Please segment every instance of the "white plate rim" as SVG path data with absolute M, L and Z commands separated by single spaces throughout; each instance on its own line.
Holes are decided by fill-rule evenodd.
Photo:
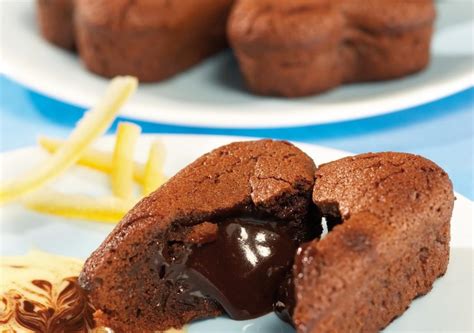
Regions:
M 189 332 L 195 333 L 212 332 L 220 332 L 230 324 L 232 332 L 264 332 L 259 329 L 259 325 L 266 325 L 270 322 L 274 322 L 273 315 L 269 315 L 256 320 L 241 322 L 235 322 L 221 317 L 216 319 L 206 320 L 194 323 L 189 328 Z M 166 146 L 167 140 L 171 142 L 179 140 L 182 142 L 190 142 L 197 145 L 201 143 L 208 144 L 216 147 L 228 143 L 235 141 L 246 141 L 255 139 L 256 138 L 229 136 L 203 135 L 174 135 L 146 134 L 140 137 L 138 144 L 144 146 L 143 151 L 151 141 L 157 138 L 163 140 Z M 309 144 L 293 142 L 310 156 L 315 159 L 318 164 L 325 162 L 334 158 L 340 158 L 351 154 L 340 150 Z M 429 302 L 425 297 L 415 301 L 410 308 L 417 308 L 417 311 L 409 310 L 402 316 L 405 320 L 397 320 L 384 331 L 389 332 L 407 331 L 403 328 L 409 323 L 413 323 L 413 317 L 420 313 L 420 306 L 417 304 L 421 301 L 424 304 L 422 310 L 430 310 L 426 303 Z M 1 169 L 3 165 L 2 161 L 9 159 L 21 159 L 33 152 L 39 152 L 40 148 L 36 146 L 32 146 L 8 151 L 0 153 L 0 179 L 3 174 Z M 464 213 L 468 209 L 466 206 L 473 208 L 472 201 L 456 193 L 458 199 L 455 205 L 462 205 Z M 100 139 L 98 143 L 98 147 L 109 146 L 113 143 L 113 136 L 107 136 Z M 452 248 L 460 249 L 467 248 L 474 249 L 474 243 L 468 246 L 466 242 L 452 246 Z M 326 154 L 332 157 L 322 156 L 320 160 L 316 154 Z M 178 153 L 184 156 L 189 155 L 189 151 Z M 446 279 L 436 280 L 436 284 L 443 283 Z M 79 225 L 79 228 L 89 227 L 90 223 L 86 225 Z M 70 224 L 71 222 L 58 221 L 59 223 L 66 224 Z M 451 280 L 454 273 L 452 269 L 447 272 L 451 272 Z M 289 331 L 286 329 L 281 329 L 280 333 Z M 453 268 L 460 267 L 457 263 Z M 439 304 L 435 308 L 439 310 L 440 306 Z M 441 288 L 435 288 L 436 291 Z
M 287 103 L 287 101 L 269 100 L 264 110 L 260 110 L 259 104 L 265 101 L 257 102 L 250 115 L 241 113 L 242 105 L 226 105 L 224 109 L 219 105 L 184 104 L 160 97 L 159 107 L 143 102 L 138 98 L 132 99 L 129 104 L 123 109 L 121 115 L 127 118 L 163 124 L 199 127 L 220 128 L 270 128 L 302 126 L 331 123 L 366 118 L 390 113 L 421 105 L 453 94 L 473 86 L 474 82 L 474 67 L 469 71 L 422 86 L 409 91 L 395 92 L 391 93 L 389 98 L 382 96 L 375 96 L 355 102 L 320 106 L 309 103 Z M 0 47 L 0 69 L 5 75 L 39 93 L 67 104 L 71 104 L 87 109 L 98 96 L 84 89 L 70 89 L 67 84 L 53 81 L 43 78 L 39 74 L 44 73 L 41 68 L 33 68 L 15 54 L 14 48 Z M 278 112 L 272 112 L 272 106 L 278 107 Z
M 183 141 L 199 145 L 199 143 L 206 144 L 211 143 L 211 149 L 233 142 L 240 141 L 249 141 L 263 139 L 257 137 L 218 135 L 196 134 L 142 134 L 139 138 L 137 145 L 142 147 L 139 150 L 143 153 L 143 146 L 147 147 L 153 140 L 157 139 L 165 143 L 165 151 L 169 142 L 173 143 Z M 309 155 L 314 160 L 317 165 L 348 156 L 353 156 L 354 154 L 346 151 L 329 147 L 290 140 L 282 140 L 290 142 Z M 4 173 L 4 161 L 11 159 L 20 159 L 24 156 L 42 151 L 39 146 L 29 146 L 6 151 L 0 153 L 0 180 L 2 180 Z M 456 237 L 456 246 L 474 248 L 474 228 L 471 227 L 471 232 L 463 234 L 459 233 Z M 461 205 L 465 211 L 471 208 L 471 218 L 474 218 L 474 203 L 469 199 L 456 191 L 454 192 L 456 199 L 455 206 Z M 98 139 L 94 146 L 100 148 L 107 147 L 113 147 L 115 137 L 112 135 L 106 135 Z M 166 151 L 165 165 L 167 159 L 173 153 Z M 191 154 L 187 152 L 181 155 Z M 323 156 L 322 160 L 317 156 Z M 201 155 L 199 153 L 196 158 Z

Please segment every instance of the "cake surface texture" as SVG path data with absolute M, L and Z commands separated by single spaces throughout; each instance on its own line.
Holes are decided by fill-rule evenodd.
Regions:
M 335 332 L 378 332 L 406 310 L 413 299 L 430 291 L 435 280 L 446 272 L 449 257 L 450 223 L 454 200 L 452 185 L 446 173 L 432 162 L 419 156 L 401 153 L 377 153 L 349 157 L 320 166 L 317 171 L 313 196 L 314 203 L 319 207 L 332 229 L 323 239 L 313 241 L 300 248 L 294 267 L 295 301 L 293 319 L 298 333 Z
M 311 213 L 311 196 L 314 183 L 315 165 L 310 158 L 293 145 L 280 141 L 262 140 L 234 143 L 217 149 L 203 156 L 185 168 L 156 191 L 140 202 L 130 211 L 86 262 L 79 280 L 96 311 L 95 318 L 99 325 L 105 325 L 119 332 L 151 332 L 181 326 L 194 319 L 216 316 L 226 312 L 237 320 L 263 314 L 261 309 L 241 308 L 236 311 L 231 306 L 238 306 L 243 293 L 251 303 L 266 299 L 263 312 L 268 312 L 281 280 L 290 273 L 296 249 L 300 243 L 314 238 L 320 230 L 319 215 Z M 248 266 L 249 262 L 257 268 L 261 264 L 265 276 Z M 228 279 L 236 282 L 227 289 L 221 284 Z M 218 269 L 228 264 L 236 262 L 236 269 Z M 245 257 L 233 252 L 235 248 L 244 249 Z M 246 279 L 258 284 L 238 284 Z M 245 294 L 254 287 L 258 292 Z M 233 274 L 231 278 L 220 274 Z M 251 244 L 247 240 L 261 243 Z
M 73 0 L 37 0 L 37 20 L 41 34 L 46 40 L 59 47 L 66 49 L 73 50 L 75 46 L 74 28 L 73 19 L 74 5 Z
M 435 8 L 432 0 L 407 1 L 403 0 L 367 0 L 363 1 L 343 0 L 238 0 L 233 8 L 228 24 L 229 41 L 239 62 L 241 71 L 250 90 L 261 95 L 278 95 L 292 97 L 310 95 L 330 89 L 344 83 L 392 79 L 416 72 L 427 66 L 429 59 L 431 38 L 435 16 Z

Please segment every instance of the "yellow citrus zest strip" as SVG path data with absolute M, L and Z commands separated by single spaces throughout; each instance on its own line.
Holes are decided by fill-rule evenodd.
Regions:
M 130 200 L 125 200 L 113 197 L 99 197 L 101 198 L 78 194 L 66 194 L 52 190 L 42 190 L 26 196 L 23 201 L 24 205 L 30 209 L 41 213 L 60 216 L 66 218 L 90 220 L 95 221 L 111 223 L 116 223 L 121 220 L 124 215 L 133 207 L 134 202 Z
M 28 173 L 7 184 L 1 186 L 0 191 L 0 204 L 15 200 L 28 193 L 38 189 L 62 174 L 75 163 L 95 139 L 104 133 L 113 121 L 121 107 L 127 100 L 135 90 L 137 86 L 137 79 L 132 77 L 119 77 L 112 80 L 107 89 L 104 97 L 96 106 L 85 114 L 69 137 L 61 147 L 43 163 Z
M 110 174 L 112 170 L 113 153 L 107 152 L 94 148 L 88 148 L 83 154 L 77 162 L 79 165 L 91 168 L 104 173 Z M 38 142 L 41 147 L 50 153 L 54 153 L 64 144 L 64 140 L 42 136 L 39 138 Z M 138 162 L 134 162 L 134 178 L 137 183 L 143 184 L 144 174 L 145 165 Z
M 123 199 L 128 199 L 132 197 L 133 193 L 134 152 L 135 146 L 141 131 L 140 127 L 132 123 L 122 122 L 118 126 L 112 164 L 111 177 L 112 192 L 116 196 Z
M 85 151 L 77 162 L 80 165 L 84 166 L 101 171 L 106 173 L 110 173 L 112 164 L 112 154 L 98 150 L 94 148 L 90 148 Z M 38 140 L 39 145 L 43 148 L 50 153 L 54 153 L 64 144 L 63 140 L 41 136 Z
M 161 141 L 155 141 L 151 145 L 147 162 L 145 166 L 144 174 L 143 187 L 143 194 L 147 195 L 154 191 L 166 181 L 166 177 L 164 176 L 163 169 L 164 162 L 165 156 L 165 151 L 164 146 Z

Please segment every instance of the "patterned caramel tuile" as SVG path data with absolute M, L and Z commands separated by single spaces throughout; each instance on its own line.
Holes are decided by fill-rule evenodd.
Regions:
M 78 259 L 54 255 L 39 251 L 31 251 L 24 256 L 0 257 L 0 333 L 36 332 L 47 333 L 114 333 L 109 328 L 95 327 L 93 317 L 94 309 L 88 302 L 86 295 L 77 283 L 77 277 L 84 263 Z M 166 333 L 184 333 L 184 330 L 171 330 Z
M 1 257 L 0 294 L 0 332 L 49 332 L 53 333 L 66 332 L 78 333 L 91 331 L 94 326 L 92 316 L 94 310 L 88 303 L 86 296 L 76 282 L 78 274 L 82 266 L 82 261 L 75 259 L 53 255 L 38 251 L 31 251 L 25 256 Z

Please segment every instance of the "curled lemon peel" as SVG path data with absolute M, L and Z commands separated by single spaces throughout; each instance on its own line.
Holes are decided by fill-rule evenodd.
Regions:
M 151 145 L 147 162 L 145 166 L 144 172 L 143 187 L 143 194 L 147 195 L 154 191 L 166 181 L 166 177 L 164 176 L 163 169 L 164 162 L 165 156 L 165 149 L 163 143 L 160 141 L 155 141 Z
M 77 164 L 86 167 L 108 174 L 112 173 L 113 163 L 113 153 L 91 147 L 84 152 L 77 162 Z M 49 153 L 54 153 L 64 144 L 64 140 L 42 136 L 38 140 L 38 144 Z M 138 162 L 134 162 L 134 169 L 133 176 L 135 181 L 140 184 L 143 184 L 144 178 L 144 173 L 145 165 Z
M 94 140 L 105 132 L 113 121 L 118 113 L 120 109 L 136 89 L 138 82 L 136 78 L 130 77 L 117 77 L 111 81 L 104 96 L 95 107 L 88 111 L 78 124 L 69 137 L 60 148 L 43 163 L 36 168 L 20 177 L 8 183 L 4 184 L 0 187 L 0 205 L 17 199 L 28 193 L 35 191 L 64 173 L 69 168 L 76 163 L 80 156 L 84 153 Z
M 90 220 L 109 223 L 116 223 L 121 220 L 126 213 L 132 208 L 135 202 L 131 200 L 126 200 L 114 197 L 96 197 L 79 194 L 67 194 L 57 191 L 43 189 L 27 196 L 23 200 L 23 204 L 30 209 L 45 214 L 60 216 L 66 218 Z
M 111 179 L 112 191 L 115 196 L 124 199 L 128 199 L 132 197 L 134 184 L 133 180 L 134 166 L 134 151 L 136 143 L 141 132 L 141 128 L 135 124 L 123 122 L 118 125 L 117 131 L 112 163 L 112 168 L 110 178 Z

